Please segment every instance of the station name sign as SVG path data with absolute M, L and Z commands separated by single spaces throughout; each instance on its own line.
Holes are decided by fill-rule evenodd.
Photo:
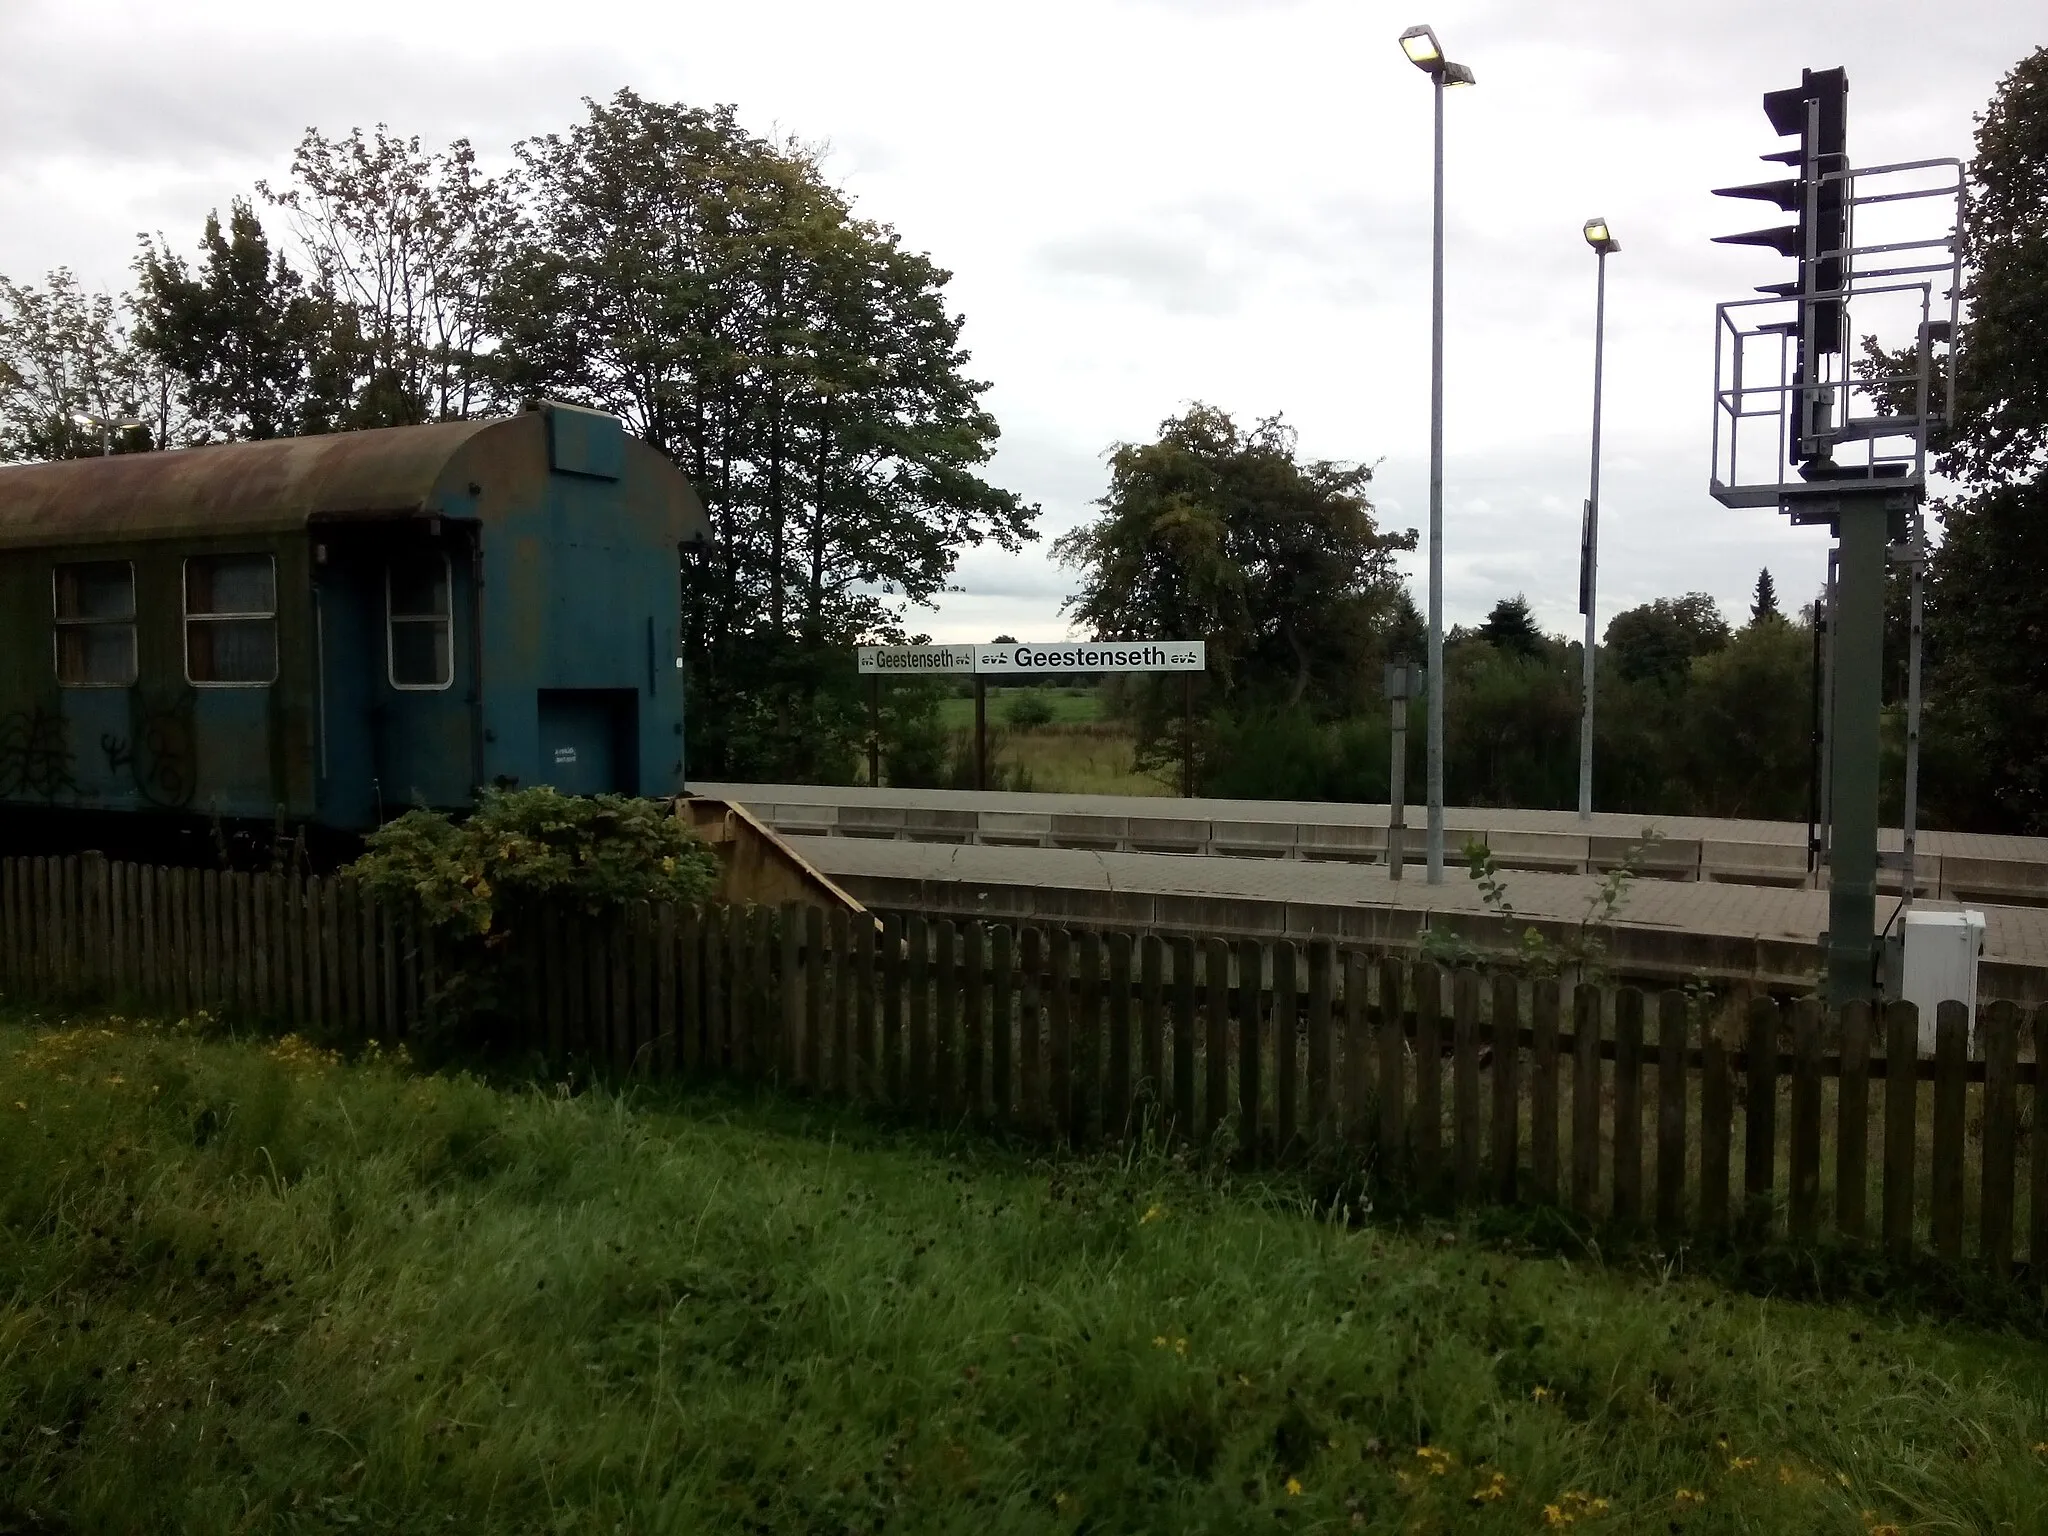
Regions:
M 857 667 L 860 675 L 927 675 L 936 674 L 1006 676 L 1053 673 L 1071 674 L 1197 672 L 1206 671 L 1206 641 L 1131 640 L 1127 641 L 1020 643 L 989 645 L 862 646 L 857 649 Z

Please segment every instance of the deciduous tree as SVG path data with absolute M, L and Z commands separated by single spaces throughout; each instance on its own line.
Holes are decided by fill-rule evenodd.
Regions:
M 67 268 L 52 271 L 41 288 L 0 278 L 0 460 L 42 460 L 91 456 L 103 451 L 103 428 L 76 419 L 82 415 L 108 420 L 137 416 L 145 406 L 146 380 L 128 336 L 120 303 L 114 296 L 85 290 Z M 114 451 L 132 451 L 152 446 L 148 435 L 120 430 L 110 440 Z

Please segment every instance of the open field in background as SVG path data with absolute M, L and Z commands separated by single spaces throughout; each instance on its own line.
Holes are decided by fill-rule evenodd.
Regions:
M 1285 1178 L 1204 1183 L 1165 1158 L 1048 1159 L 765 1094 L 426 1078 L 384 1056 L 350 1065 L 296 1040 L 229 1040 L 201 1027 L 14 1016 L 0 1030 L 0 1529 L 832 1531 L 1218 1531 L 1316 1529 L 1842 1532 L 2036 1529 L 2048 1496 L 2048 1348 L 2037 1338 L 1738 1295 L 1669 1267 L 1632 1269 L 1511 1252 L 1466 1226 L 1402 1230 L 1328 1220 Z
M 1010 709 L 1020 695 L 1028 693 L 1042 697 L 1051 709 L 1051 724 L 1062 725 L 1095 723 L 1105 719 L 1101 691 L 1095 687 L 1025 686 L 990 687 L 987 696 L 987 713 L 991 729 L 1009 726 Z M 940 702 L 940 721 L 948 730 L 973 729 L 973 700 L 971 695 L 944 698 Z
M 1161 796 L 1177 794 L 1177 786 L 1138 772 L 1133 767 L 1134 739 L 1121 723 L 1104 722 L 1097 724 L 1052 725 L 1023 732 L 1005 728 L 994 746 L 995 762 L 1000 769 L 1019 769 L 1029 776 L 1029 789 L 1039 792 Z M 971 733 L 966 739 L 965 751 L 971 761 Z

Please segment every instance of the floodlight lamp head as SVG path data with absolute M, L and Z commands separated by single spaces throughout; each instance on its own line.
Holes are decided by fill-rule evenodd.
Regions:
M 1597 253 L 1604 256 L 1620 250 L 1619 242 L 1613 237 L 1604 217 L 1597 216 L 1586 221 L 1583 227 L 1583 235 L 1589 246 Z
M 1410 27 L 1400 35 L 1400 44 L 1409 61 L 1426 72 L 1435 74 L 1445 65 L 1445 58 L 1434 32 L 1428 25 Z
M 1461 86 L 1471 86 L 1476 84 L 1476 78 L 1469 66 L 1447 61 L 1443 66 L 1439 78 L 1445 87 Z

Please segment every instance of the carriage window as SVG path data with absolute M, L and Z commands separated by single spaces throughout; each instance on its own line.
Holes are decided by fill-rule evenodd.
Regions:
M 135 683 L 137 672 L 133 565 L 127 561 L 60 564 L 54 569 L 53 598 L 56 673 L 60 685 L 79 687 L 125 687 Z
M 278 674 L 275 563 L 270 555 L 191 557 L 185 563 L 185 624 L 187 677 L 193 684 L 257 686 L 272 683 Z
M 390 683 L 398 689 L 445 689 L 452 684 L 452 637 L 451 570 L 448 558 L 437 551 L 397 557 L 387 569 L 388 663 Z

